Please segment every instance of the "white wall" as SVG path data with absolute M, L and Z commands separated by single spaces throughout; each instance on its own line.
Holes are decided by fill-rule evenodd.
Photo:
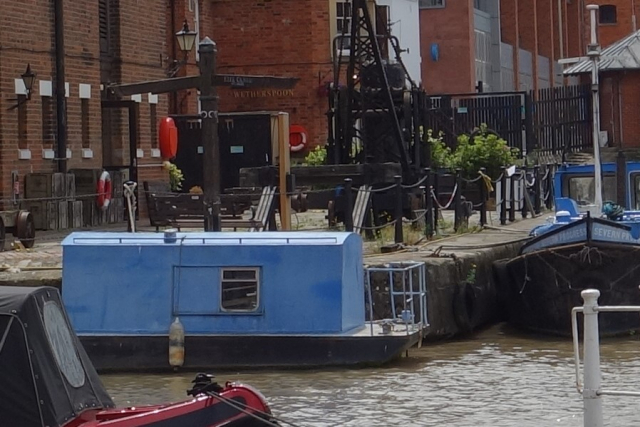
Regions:
M 402 49 L 409 49 L 409 52 L 405 52 L 400 56 L 414 82 L 419 85 L 421 82 L 421 65 L 420 42 L 419 9 L 419 0 L 377 0 L 377 6 L 389 6 L 389 10 L 391 27 L 391 34 L 397 37 Z M 391 58 L 393 50 L 390 46 L 389 52 Z

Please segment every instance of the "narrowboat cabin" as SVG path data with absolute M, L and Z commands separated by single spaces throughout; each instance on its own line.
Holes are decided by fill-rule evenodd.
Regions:
M 365 288 L 361 237 L 353 233 L 272 232 L 266 233 L 180 233 L 170 230 L 163 233 L 72 233 L 63 241 L 63 276 L 62 295 L 72 323 L 95 366 L 101 371 L 163 370 L 177 365 L 186 369 L 344 366 L 385 363 L 397 357 L 419 341 L 426 318 L 426 300 L 424 295 L 417 313 L 404 313 L 403 319 L 369 322 L 365 320 Z M 169 329 L 184 330 L 184 358 L 169 363 Z M 182 346 L 182 340 L 171 339 L 174 346 Z

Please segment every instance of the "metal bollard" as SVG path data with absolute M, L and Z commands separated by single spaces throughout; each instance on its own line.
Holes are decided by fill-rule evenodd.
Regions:
M 534 193 L 535 197 L 534 204 L 534 211 L 536 215 L 541 214 L 541 200 L 542 196 L 541 196 L 540 173 L 540 168 L 537 164 L 534 168 Z
M 433 214 L 434 214 L 434 208 L 433 199 L 431 193 L 432 188 L 431 181 L 431 172 L 430 168 L 426 168 L 425 171 L 426 175 L 425 188 L 425 207 L 426 211 L 425 224 L 425 235 L 430 238 L 434 235 L 435 230 L 434 226 L 435 222 Z
M 396 197 L 395 230 L 395 244 L 404 243 L 403 232 L 403 198 L 402 181 L 402 177 L 397 174 L 394 178 L 396 187 L 395 190 Z
M 486 168 L 480 168 L 481 175 L 479 181 L 478 181 L 480 197 L 480 225 L 483 226 L 487 224 L 487 212 L 486 207 L 488 196 L 488 190 L 484 178 L 484 174 L 486 174 Z
M 509 222 L 514 222 L 515 220 L 515 204 L 516 206 L 515 194 L 516 174 L 514 173 L 510 178 L 510 189 L 509 194 L 510 194 L 509 217 Z
M 507 176 L 506 167 L 502 167 L 501 186 L 501 190 L 500 213 L 500 221 L 501 225 L 506 225 L 507 219 L 506 201 L 507 199 Z
M 352 183 L 352 179 L 346 178 L 344 181 L 345 200 L 344 217 L 345 230 L 349 232 L 353 232 L 354 228 L 353 221 L 353 202 Z
M 439 200 L 439 175 L 437 169 L 433 177 L 433 189 L 432 200 L 435 196 L 435 201 Z M 438 203 L 433 203 L 433 214 L 434 228 L 434 232 L 437 233 L 439 217 L 439 208 Z
M 455 186 L 456 192 L 454 195 L 454 231 L 458 231 L 462 222 L 462 209 L 461 202 L 462 184 L 461 169 L 456 169 L 455 174 Z
M 584 386 L 583 390 L 584 418 L 584 427 L 603 427 L 603 416 L 602 399 L 599 393 L 601 385 L 600 357 L 599 342 L 598 311 L 598 299 L 600 295 L 600 291 L 593 289 L 588 289 L 581 292 L 581 295 L 584 301 L 583 307 L 584 321 L 584 363 L 583 367 L 584 371 Z

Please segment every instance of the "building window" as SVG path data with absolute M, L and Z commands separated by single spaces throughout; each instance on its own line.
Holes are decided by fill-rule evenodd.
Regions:
M 20 149 L 28 149 L 28 132 L 27 123 L 28 117 L 27 112 L 26 95 L 17 95 L 17 102 L 20 104 L 17 109 L 18 141 L 18 145 Z
M 336 25 L 337 35 L 340 36 L 344 35 L 338 45 L 338 49 L 349 49 L 351 40 L 350 39 L 351 26 L 352 8 L 351 2 L 343 1 L 336 1 Z
M 617 9 L 615 5 L 602 5 L 599 9 L 599 24 L 617 24 Z
M 221 271 L 221 308 L 223 312 L 253 312 L 258 309 L 259 301 L 259 268 L 223 268 Z
M 53 101 L 51 97 L 47 97 L 43 96 L 41 99 L 42 121 L 42 139 L 43 145 L 48 147 L 52 146 L 55 142 L 56 135 L 55 134 L 56 128 L 56 124 L 54 119 L 53 108 Z
M 90 148 L 90 108 L 89 99 L 82 98 L 81 101 L 81 126 L 82 148 Z
M 157 104 L 150 104 L 150 121 L 151 143 L 151 148 L 158 148 L 158 129 L 157 108 Z
M 440 8 L 444 8 L 445 6 L 445 0 L 419 0 L 419 8 L 423 9 Z

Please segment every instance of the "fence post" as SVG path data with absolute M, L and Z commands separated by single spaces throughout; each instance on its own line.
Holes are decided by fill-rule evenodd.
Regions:
M 431 169 L 426 167 L 425 172 L 426 176 L 425 187 L 425 207 L 426 211 L 425 224 L 425 235 L 430 238 L 434 235 L 435 228 L 433 223 L 435 223 L 433 213 L 434 205 L 432 196 L 431 192 L 432 188 L 431 179 Z
M 480 168 L 480 179 L 478 180 L 480 197 L 480 225 L 484 227 L 487 223 L 487 215 L 486 204 L 488 196 L 488 191 L 484 177 L 486 173 L 486 168 Z
M 534 168 L 534 198 L 535 196 L 534 205 L 534 211 L 536 215 L 540 214 L 541 210 L 541 197 L 540 190 L 541 192 L 540 179 L 540 168 L 537 164 Z
M 353 224 L 353 203 L 352 182 L 352 178 L 345 178 L 344 181 L 345 200 L 344 217 L 345 230 L 348 232 L 353 232 L 354 229 Z
M 439 175 L 437 169 L 436 170 L 433 177 L 434 178 L 432 199 L 435 198 L 433 205 L 433 212 L 434 232 L 437 232 L 439 217 Z
M 599 394 L 601 383 L 600 354 L 599 341 L 598 314 L 598 299 L 600 292 L 594 289 L 588 289 L 580 292 L 583 299 L 584 331 L 583 343 L 584 353 L 584 385 L 583 389 L 584 419 L 584 425 L 591 427 L 602 427 L 603 423 L 602 400 Z
M 461 169 L 457 168 L 455 172 L 455 184 L 454 188 L 455 192 L 454 197 L 454 231 L 457 232 L 462 222 L 461 196 L 462 188 L 462 184 Z
M 509 222 L 514 222 L 515 220 L 515 206 L 516 202 L 515 197 L 515 193 L 516 173 L 514 173 L 510 178 L 510 192 L 509 190 L 510 195 L 509 216 Z
M 402 181 L 402 177 L 397 174 L 394 178 L 396 189 L 395 187 L 396 197 L 395 234 L 395 244 L 404 243 L 403 234 L 403 196 Z
M 500 221 L 501 225 L 506 225 L 507 217 L 506 205 L 507 195 L 507 177 L 506 166 L 501 168 L 502 173 L 501 178 L 501 190 L 500 213 Z

